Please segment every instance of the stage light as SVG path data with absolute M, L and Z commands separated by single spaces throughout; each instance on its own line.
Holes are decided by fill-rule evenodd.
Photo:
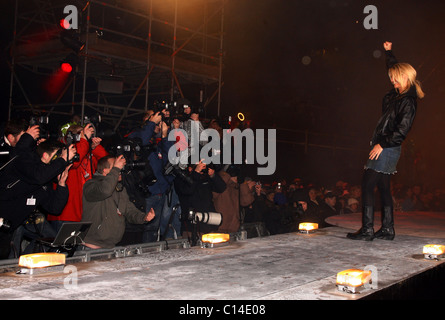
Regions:
M 76 67 L 79 63 L 79 58 L 76 54 L 72 53 L 70 53 L 65 59 L 61 61 L 61 66 L 60 64 L 61 71 L 65 72 L 66 73 L 71 73 Z
M 64 72 L 68 73 L 72 72 L 73 68 L 72 67 L 69 63 L 65 62 L 64 61 L 61 65 L 61 70 Z
M 304 222 L 299 224 L 299 231 L 302 233 L 311 233 L 318 229 L 318 224 L 316 223 Z
M 337 274 L 336 283 L 337 289 L 344 292 L 351 293 L 359 293 L 359 290 L 366 284 L 371 283 L 371 271 L 367 271 L 358 269 L 349 269 L 340 272 Z
M 431 260 L 437 260 L 445 257 L 445 245 L 428 244 L 423 247 L 423 253 L 425 258 Z
M 22 255 L 19 259 L 19 264 L 18 264 L 21 269 L 20 273 L 34 274 L 37 272 L 41 272 L 56 271 L 60 269 L 54 267 L 59 267 L 64 265 L 66 260 L 66 255 L 59 253 L 33 253 L 35 254 Z
M 70 28 L 70 26 L 69 22 L 65 19 L 61 19 L 60 21 L 60 25 L 63 29 L 67 29 L 66 30 Z
M 223 245 L 228 243 L 230 239 L 230 235 L 229 234 L 219 233 L 208 233 L 210 234 L 205 234 L 201 236 L 202 246 L 200 247 L 207 248 L 214 248 L 212 247 Z

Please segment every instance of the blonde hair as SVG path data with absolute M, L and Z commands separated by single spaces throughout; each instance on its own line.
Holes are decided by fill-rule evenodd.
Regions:
M 400 83 L 404 83 L 403 76 L 407 76 L 407 81 L 409 85 L 404 92 L 408 90 L 411 86 L 415 86 L 416 88 L 417 97 L 422 99 L 425 95 L 421 87 L 421 82 L 416 79 L 417 75 L 416 71 L 410 64 L 406 63 L 397 63 L 389 69 L 388 73 L 390 80 L 394 79 Z

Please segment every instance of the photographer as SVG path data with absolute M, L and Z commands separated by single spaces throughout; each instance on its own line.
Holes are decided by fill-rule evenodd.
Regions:
M 0 258 L 4 259 L 8 257 L 13 233 L 29 216 L 34 210 L 39 205 L 52 214 L 60 213 L 65 205 L 68 198 L 68 191 L 66 184 L 67 172 L 69 168 L 69 163 L 76 153 L 75 147 L 70 145 L 69 150 L 59 143 L 52 141 L 45 141 L 39 144 L 36 152 L 24 152 L 19 154 L 14 162 L 7 166 L 1 175 L 0 184 L 0 217 L 3 225 L 0 228 Z M 53 180 L 57 177 L 57 188 L 53 190 Z
M 129 134 L 129 138 L 141 138 L 143 147 L 149 147 L 152 151 L 148 154 L 147 159 L 151 168 L 156 179 L 156 182 L 148 187 L 150 195 L 146 200 L 146 208 L 153 208 L 156 215 L 152 223 L 145 225 L 142 237 L 143 243 L 158 241 L 158 234 L 161 224 L 165 225 L 167 222 L 162 218 L 167 218 L 168 214 L 162 214 L 166 203 L 166 197 L 171 191 L 174 176 L 164 174 L 164 168 L 168 161 L 168 152 L 171 146 L 175 143 L 167 140 L 169 128 L 163 120 L 163 112 L 159 111 L 150 115 L 144 126 L 140 129 Z M 154 139 L 157 133 L 160 133 L 160 139 Z
M 151 221 L 156 216 L 152 208 L 147 214 L 136 208 L 130 200 L 125 188 L 119 182 L 121 179 L 121 171 L 127 162 L 122 155 L 116 158 L 109 156 L 105 156 L 98 161 L 97 171 L 94 175 L 93 178 L 85 183 L 83 191 L 83 221 L 91 221 L 92 225 L 85 239 L 86 246 L 92 249 L 105 248 L 113 248 L 123 237 L 125 230 L 125 221 L 136 224 L 142 224 Z
M 69 191 L 69 196 L 68 201 L 61 214 L 56 216 L 52 215 L 48 215 L 48 220 L 57 232 L 63 223 L 68 221 L 77 222 L 81 221 L 82 217 L 82 190 L 85 182 L 91 179 L 96 169 L 98 160 L 108 154 L 100 144 L 102 139 L 94 136 L 95 132 L 94 127 L 90 122 L 83 127 L 79 125 L 73 124 L 69 127 L 63 139 L 63 143 L 70 145 L 74 144 L 76 147 L 78 158 L 73 164 L 68 173 L 67 184 Z
M 25 151 L 30 151 L 34 149 L 36 145 L 36 141 L 39 136 L 39 126 L 37 125 L 29 127 L 28 123 L 23 119 L 14 119 L 7 122 L 0 135 L 0 160 L 0 168 L 4 165 L 15 156 L 18 152 Z
M 221 194 L 226 188 L 226 184 L 218 174 L 216 174 L 212 166 L 208 166 L 201 160 L 197 165 L 189 166 L 190 176 L 192 179 L 192 184 L 188 183 L 183 179 L 175 179 L 175 186 L 178 193 L 183 214 L 183 223 L 185 226 L 185 234 L 190 238 L 193 228 L 191 221 L 189 221 L 187 213 L 191 210 L 199 212 L 216 212 L 216 211 L 213 201 L 213 193 Z M 204 224 L 200 222 L 198 225 L 200 233 L 205 233 L 217 231 L 218 227 Z
M 216 210 L 222 214 L 223 220 L 221 225 L 218 230 L 219 232 L 228 233 L 233 233 L 238 232 L 241 224 L 240 207 L 248 207 L 254 202 L 254 196 L 249 188 L 249 184 L 245 182 L 241 183 L 238 182 L 238 177 L 240 173 L 240 169 L 232 164 L 231 166 L 224 171 L 223 170 L 219 171 L 219 175 L 228 187 L 221 193 L 213 193 L 213 199 Z

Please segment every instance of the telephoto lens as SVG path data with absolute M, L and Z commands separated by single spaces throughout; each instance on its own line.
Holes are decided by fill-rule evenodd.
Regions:
M 9 230 L 11 226 L 9 221 L 3 218 L 0 218 L 0 231 L 4 231 L 5 232 L 9 231 Z

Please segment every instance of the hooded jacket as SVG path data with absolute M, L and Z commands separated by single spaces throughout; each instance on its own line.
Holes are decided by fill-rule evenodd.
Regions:
M 61 214 L 56 216 L 54 215 L 48 215 L 48 220 L 51 221 L 57 220 L 66 221 L 81 221 L 82 217 L 82 190 L 84 185 L 87 180 L 91 179 L 96 169 L 98 160 L 108 154 L 100 144 L 90 153 L 90 143 L 85 139 L 81 139 L 76 145 L 76 149 L 80 159 L 74 163 L 70 169 L 66 184 L 69 190 L 69 197 L 66 205 Z

